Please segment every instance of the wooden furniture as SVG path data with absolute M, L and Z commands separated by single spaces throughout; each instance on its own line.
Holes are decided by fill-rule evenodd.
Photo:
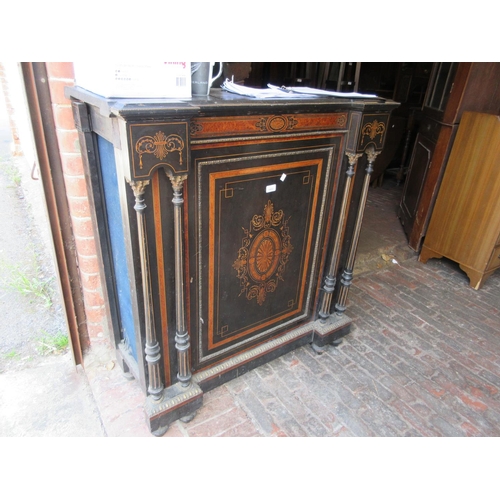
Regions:
M 277 85 L 305 85 L 323 89 L 370 94 L 396 101 L 401 104 L 391 116 L 389 131 L 383 153 L 377 160 L 375 171 L 372 176 L 372 186 L 382 185 L 384 178 L 386 168 L 395 174 L 399 185 L 404 180 L 407 169 L 407 160 L 415 139 L 418 114 L 414 110 L 422 108 L 433 64 L 428 62 L 365 62 L 361 63 L 319 62 L 298 63 L 294 62 L 268 63 L 253 62 L 246 79 L 246 85 L 264 88 L 269 81 Z M 231 78 L 232 74 L 225 69 L 225 76 Z M 225 68 L 230 63 L 224 63 Z
M 425 263 L 430 258 L 446 257 L 459 263 L 461 269 L 467 273 L 471 286 L 477 290 L 481 288 L 487 277 L 500 267 L 500 116 L 465 111 L 462 118 L 444 176 L 419 259 Z
M 423 109 L 418 133 L 415 140 L 399 208 L 398 215 L 408 238 L 408 245 L 416 252 L 420 250 L 428 225 L 456 132 L 464 111 L 472 111 L 496 114 L 500 112 L 500 63 L 436 63 L 433 68 Z
M 327 343 L 335 343 L 349 332 L 351 321 L 345 312 L 368 187 L 374 163 L 383 148 L 390 112 L 398 105 L 391 101 L 311 98 L 263 101 L 245 98 L 214 89 L 209 97 L 183 101 L 106 99 L 76 87 L 65 92 L 72 101 L 92 204 L 110 325 L 116 338 L 117 356 L 124 370 L 132 372 L 147 395 L 145 408 L 151 431 L 160 436 L 176 418 L 190 419 L 201 405 L 203 393 L 296 347 L 309 343 L 318 351 Z

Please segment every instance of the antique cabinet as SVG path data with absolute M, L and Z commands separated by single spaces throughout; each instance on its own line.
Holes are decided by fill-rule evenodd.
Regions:
M 500 63 L 434 63 L 422 111 L 419 127 L 408 166 L 408 170 L 398 212 L 398 216 L 408 239 L 409 246 L 415 251 L 419 252 L 425 235 L 456 132 L 464 111 L 473 111 L 498 114 L 500 106 Z
M 370 177 L 376 158 L 383 148 L 390 112 L 398 105 L 391 101 L 312 98 L 306 99 L 254 100 L 214 89 L 209 97 L 182 101 L 106 99 L 76 87 L 67 89 L 73 108 L 90 193 L 110 323 L 115 336 L 118 358 L 124 370 L 133 373 L 147 395 L 145 409 L 151 432 L 160 436 L 174 419 L 191 419 L 202 403 L 203 392 L 307 342 L 320 352 L 323 345 L 336 342 L 349 332 L 351 321 L 345 311 Z
M 471 286 L 477 290 L 483 285 L 487 277 L 500 267 L 500 116 L 473 112 L 465 112 L 457 133 L 421 252 L 419 260 L 425 263 L 430 258 L 446 257 L 458 263 L 463 271 L 468 275 Z

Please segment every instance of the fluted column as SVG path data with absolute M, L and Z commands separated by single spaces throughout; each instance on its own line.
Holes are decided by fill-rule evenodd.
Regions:
M 186 328 L 185 317 L 184 282 L 184 262 L 183 239 L 183 188 L 187 175 L 183 175 L 175 176 L 171 174 L 167 174 L 172 184 L 174 195 L 172 202 L 174 206 L 174 234 L 175 256 L 175 291 L 176 313 L 176 323 L 175 346 L 177 351 L 178 367 L 177 379 L 183 387 L 188 387 L 191 382 L 191 367 L 189 355 L 190 341 L 189 333 Z
M 373 165 L 380 151 L 376 151 L 373 146 L 369 146 L 365 152 L 367 156 L 368 162 L 365 172 L 363 187 L 357 213 L 353 235 L 345 267 L 340 282 L 340 290 L 337 302 L 335 306 L 336 315 L 342 315 L 346 308 L 347 297 L 350 285 L 352 284 L 353 270 L 362 222 L 367 199 L 368 191 L 371 175 L 373 172 Z
M 145 357 L 147 363 L 149 376 L 148 393 L 153 399 L 158 401 L 162 399 L 164 384 L 161 378 L 160 364 L 161 358 L 161 353 L 160 346 L 157 340 L 152 309 L 152 295 L 150 277 L 149 257 L 145 217 L 144 213 L 146 208 L 144 197 L 145 190 L 150 180 L 145 181 L 132 181 L 129 183 L 133 190 L 135 197 L 135 203 L 134 208 L 137 214 L 139 244 L 144 301 L 145 333 L 146 338 Z
M 319 316 L 322 323 L 326 322 L 330 315 L 331 302 L 336 283 L 336 272 L 338 265 L 343 236 L 347 218 L 347 212 L 348 202 L 351 195 L 353 180 L 357 163 L 362 154 L 346 153 L 349 162 L 349 166 L 346 172 L 346 182 L 344 188 L 340 214 L 332 252 L 330 260 L 327 274 L 324 279 L 324 283 L 322 288 L 323 292 Z

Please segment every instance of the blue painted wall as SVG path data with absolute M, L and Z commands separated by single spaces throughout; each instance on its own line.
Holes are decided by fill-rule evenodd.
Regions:
M 113 145 L 98 135 L 98 143 L 101 165 L 102 177 L 111 244 L 112 254 L 121 320 L 122 337 L 130 348 L 133 357 L 137 360 L 137 350 L 131 304 L 130 281 L 126 263 L 125 241 L 123 229 L 115 161 Z

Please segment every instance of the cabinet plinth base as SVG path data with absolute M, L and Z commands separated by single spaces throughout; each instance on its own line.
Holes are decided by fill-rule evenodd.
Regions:
M 208 391 L 233 379 L 261 365 L 271 361 L 299 347 L 314 342 L 319 346 L 323 346 L 349 333 L 352 320 L 344 315 L 341 319 L 336 319 L 329 321 L 325 325 L 321 325 L 319 320 L 308 323 L 288 332 L 283 335 L 233 357 L 225 361 L 197 373 L 193 377 L 193 381 L 201 387 L 203 391 Z
M 195 412 L 202 406 L 203 396 L 203 392 L 197 384 L 193 383 L 185 389 L 178 383 L 163 390 L 163 395 L 160 401 L 155 401 L 150 397 L 146 398 L 145 410 L 148 423 L 152 434 L 156 436 L 161 436 L 167 431 L 170 424 L 179 419 L 190 419 Z
M 320 349 L 329 343 L 338 343 L 341 338 L 349 333 L 352 320 L 346 315 L 338 316 L 334 314 L 324 324 L 319 320 L 312 322 L 290 331 L 281 336 L 233 357 L 225 361 L 204 370 L 198 372 L 193 376 L 191 385 L 187 388 L 183 388 L 179 383 L 164 389 L 162 399 L 155 402 L 151 397 L 147 398 L 145 406 L 146 417 L 152 434 L 156 436 L 162 436 L 168 429 L 170 424 L 177 420 L 190 421 L 201 406 L 203 401 L 203 393 L 213 389 L 249 371 L 303 345 L 310 344 Z
M 323 323 L 319 320 L 314 323 L 314 330 L 312 342 L 316 347 L 321 348 L 328 344 L 333 344 L 337 345 L 340 343 L 340 339 L 349 333 L 352 320 L 344 314 L 338 315 L 334 313 Z

